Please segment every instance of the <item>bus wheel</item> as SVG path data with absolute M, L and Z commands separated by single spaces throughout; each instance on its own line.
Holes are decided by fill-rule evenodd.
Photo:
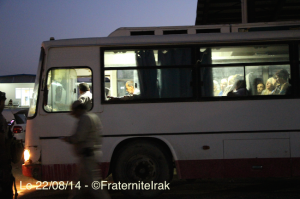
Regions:
M 118 155 L 114 163 L 113 178 L 115 183 L 121 182 L 127 184 L 127 190 L 123 190 L 124 193 L 132 198 L 150 198 L 155 197 L 161 194 L 165 188 L 168 190 L 168 187 L 163 187 L 171 180 L 173 175 L 172 158 L 170 154 L 166 152 L 164 148 L 159 145 L 152 142 L 146 141 L 137 140 L 129 143 L 120 150 L 119 149 Z M 149 183 L 151 189 L 147 190 L 146 184 L 146 183 Z

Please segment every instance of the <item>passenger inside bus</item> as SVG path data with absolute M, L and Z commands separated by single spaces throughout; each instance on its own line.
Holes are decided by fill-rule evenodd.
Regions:
M 273 85 L 274 79 L 273 77 L 272 77 L 268 79 L 266 83 L 266 87 L 265 90 L 262 91 L 261 95 L 270 95 L 275 88 L 274 83 Z
M 220 91 L 220 87 L 217 81 L 215 80 L 213 80 L 214 86 L 214 96 L 219 96 Z
M 227 96 L 227 94 L 231 91 L 235 90 L 236 89 L 235 86 L 236 86 L 235 83 L 239 80 L 243 80 L 243 77 L 240 75 L 236 74 L 236 75 L 229 76 L 228 79 L 228 85 L 225 89 L 222 96 Z
M 229 92 L 228 92 L 227 96 L 229 97 L 233 97 L 246 96 L 248 95 L 248 90 L 247 92 L 245 81 L 243 80 L 239 80 L 237 81 L 236 81 L 233 87 L 234 87 L 234 90 L 233 90 Z
M 92 106 L 92 92 L 91 94 L 89 86 L 88 84 L 83 82 L 79 84 L 79 91 L 80 95 L 78 99 L 82 103 L 85 105 L 87 110 L 91 110 Z
M 140 96 L 136 94 L 136 89 L 134 87 L 134 82 L 131 80 L 130 80 L 125 83 L 126 91 L 127 92 L 125 96 L 119 99 L 122 100 L 129 100 L 138 99 L 139 97 Z
M 227 86 L 227 79 L 225 78 L 221 80 L 220 85 L 221 90 L 218 95 L 218 96 L 222 96 L 224 91 Z
M 288 70 L 282 69 L 278 71 L 277 71 L 274 78 L 276 79 L 276 83 L 278 84 L 275 89 L 272 93 L 274 95 L 285 95 L 287 90 L 290 85 L 288 81 L 289 75 L 287 71 Z
M 133 96 L 135 88 L 134 90 L 134 83 L 131 79 L 130 81 L 127 81 L 125 85 L 128 97 L 129 96 Z
M 117 97 L 107 96 L 110 101 L 125 100 L 129 100 L 138 99 L 139 97 L 139 93 L 140 93 L 139 89 L 135 88 L 133 80 L 130 80 L 125 83 L 126 91 L 125 95 L 122 97 L 117 98 L 119 97 Z
M 233 85 L 239 80 L 245 80 L 245 87 L 248 92 L 248 96 L 267 95 L 288 95 L 291 91 L 291 85 L 289 82 L 290 65 L 263 65 L 261 66 L 256 66 L 234 67 L 214 67 L 211 69 L 207 69 L 203 70 L 203 76 L 210 77 L 210 78 L 203 79 L 203 85 L 202 96 L 209 97 L 218 96 L 222 96 L 227 97 L 228 92 L 233 91 L 236 89 Z M 218 95 L 216 95 L 216 90 L 218 83 L 220 84 L 220 91 Z M 228 81 L 225 80 L 228 79 Z
M 260 81 L 257 85 L 257 95 L 261 95 L 263 90 L 264 90 L 264 86 L 265 87 L 263 83 L 261 82 Z
M 47 112 L 53 112 L 70 111 L 70 106 L 74 101 L 78 99 L 85 103 L 90 110 L 92 106 L 92 95 L 90 92 L 90 87 L 88 84 L 92 85 L 92 74 L 90 68 L 76 68 L 58 69 L 54 68 L 49 71 L 47 77 L 47 83 L 45 87 L 46 92 L 44 92 L 44 110 Z M 79 82 L 83 82 L 83 81 L 87 83 L 79 85 L 78 81 Z

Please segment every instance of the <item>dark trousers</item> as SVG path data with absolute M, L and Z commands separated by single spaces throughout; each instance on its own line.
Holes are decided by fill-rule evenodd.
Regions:
M 3 199 L 12 199 L 13 197 L 13 177 L 11 173 L 7 173 L 2 176 L 3 177 L 2 180 L 0 176 L 0 198 Z

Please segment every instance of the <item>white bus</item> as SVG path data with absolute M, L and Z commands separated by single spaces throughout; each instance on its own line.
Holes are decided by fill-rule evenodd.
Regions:
M 69 114 L 71 103 L 78 98 L 78 84 L 83 81 L 90 85 L 93 96 L 93 106 L 91 111 L 100 117 L 104 127 L 101 164 L 102 176 L 112 175 L 115 182 L 163 182 L 172 180 L 174 167 L 180 179 L 254 177 L 283 177 L 300 176 L 300 92 L 299 50 L 300 30 L 291 30 L 248 32 L 230 32 L 215 31 L 215 27 L 198 31 L 199 27 L 195 26 L 185 32 L 183 27 L 160 29 L 161 35 L 156 35 L 156 30 L 138 29 L 125 36 L 114 34 L 110 37 L 43 41 L 34 91 L 34 95 L 28 116 L 25 144 L 26 161 L 22 168 L 23 174 L 44 181 L 57 180 L 70 180 L 74 174 L 76 159 L 73 155 L 71 147 L 57 138 L 71 134 L 75 120 Z M 150 197 L 160 193 L 157 191 L 134 191 L 129 193 L 134 196 Z

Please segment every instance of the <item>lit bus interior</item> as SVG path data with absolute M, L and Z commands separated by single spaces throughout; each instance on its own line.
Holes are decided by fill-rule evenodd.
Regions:
M 193 48 L 147 49 L 123 50 L 105 50 L 104 55 L 104 62 L 106 98 L 107 101 L 114 100 L 152 99 L 155 98 L 189 98 L 193 97 L 196 86 L 192 86 L 197 82 L 203 82 L 197 88 L 201 89 L 201 97 L 226 97 L 230 91 L 237 92 L 237 82 L 242 82 L 247 91 L 243 96 L 264 95 L 281 95 L 290 94 L 288 90 L 290 77 L 289 48 L 288 44 L 277 44 L 275 45 L 230 46 L 214 47 L 199 47 L 197 53 L 197 68 L 199 76 L 197 81 L 194 80 L 195 69 L 192 59 Z
M 92 94 L 92 71 L 88 68 L 67 68 L 65 69 L 52 69 L 48 72 L 47 79 L 47 96 L 44 98 L 48 100 L 44 104 L 44 110 L 48 112 L 53 112 L 70 111 L 70 107 L 73 102 L 78 99 L 79 95 L 79 89 L 78 85 L 83 82 L 87 83 L 89 86 Z

